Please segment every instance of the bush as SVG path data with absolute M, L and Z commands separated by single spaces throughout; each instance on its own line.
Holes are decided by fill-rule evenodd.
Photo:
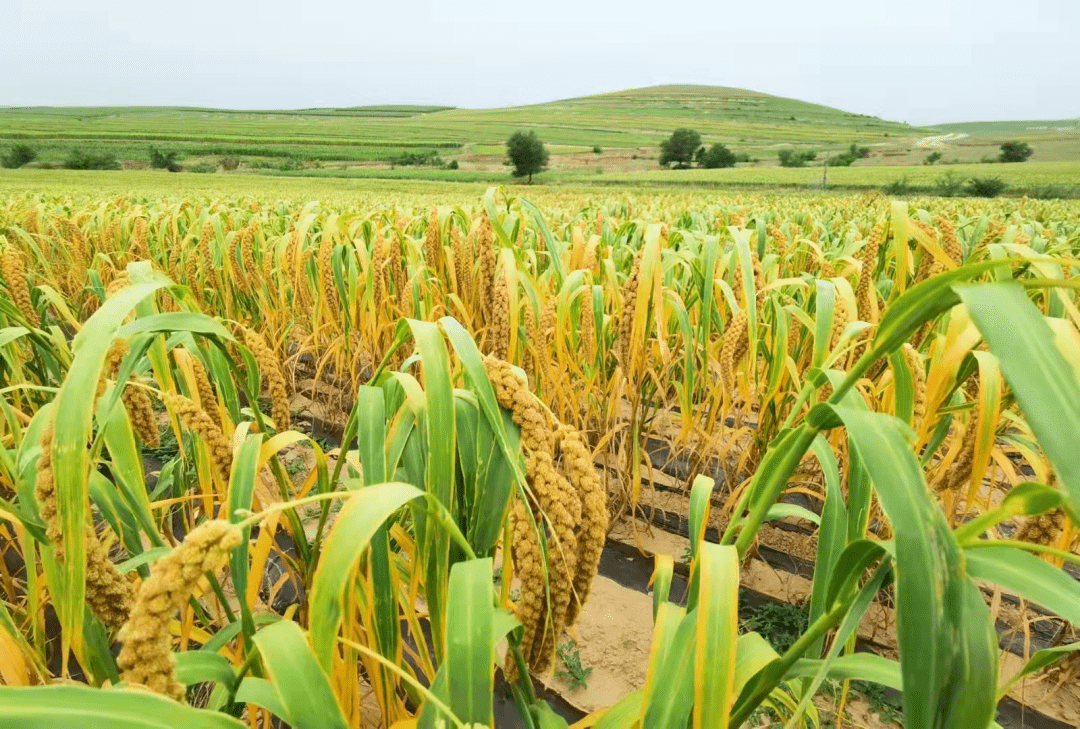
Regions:
M 150 147 L 150 165 L 152 169 L 166 169 L 171 172 L 178 172 L 183 168 L 178 164 L 179 154 L 176 150 L 166 152 Z
M 282 171 L 293 171 L 303 169 L 303 161 L 297 157 L 289 157 L 282 161 L 276 168 Z
M 817 156 L 816 151 L 810 150 L 803 150 L 783 149 L 778 151 L 778 158 L 779 162 L 782 167 L 804 167 L 807 162 L 815 160 Z
M 27 144 L 16 144 L 0 159 L 0 163 L 3 167 L 11 169 L 20 168 L 37 158 L 37 152 Z
M 1024 188 L 1024 194 L 1028 197 L 1034 199 L 1072 199 L 1080 197 L 1080 187 L 1072 187 L 1065 185 L 1037 185 Z
M 927 155 L 923 163 L 927 165 L 932 165 L 936 162 L 942 159 L 943 154 L 939 151 L 934 151 Z
M 63 164 L 66 169 L 77 170 L 120 170 L 121 166 L 114 153 L 106 151 L 87 151 L 76 147 L 69 155 Z
M 217 170 L 217 165 L 210 162 L 205 162 L 194 165 L 188 168 L 190 172 L 197 173 L 215 173 Z
M 955 197 L 963 193 L 964 182 L 963 178 L 952 170 L 936 178 L 935 186 L 937 194 L 942 197 Z
M 394 158 L 389 159 L 392 166 L 425 166 L 442 167 L 444 163 L 438 152 L 434 150 L 426 150 L 422 151 L 411 151 L 405 152 Z
M 685 128 L 675 130 L 669 138 L 662 143 L 659 164 L 666 167 L 673 162 L 678 169 L 683 169 L 688 167 L 701 146 L 701 136 L 697 131 Z
M 591 151 L 595 154 L 601 154 L 603 150 L 602 149 L 599 145 L 594 145 Z
M 712 169 L 734 167 L 737 160 L 735 154 L 725 146 L 721 144 L 715 144 L 700 156 L 699 163 L 702 167 Z
M 1007 187 L 1007 183 L 996 177 L 989 178 L 971 178 L 967 184 L 967 191 L 970 195 L 989 198 L 995 197 L 1001 194 Z
M 1025 161 L 1033 155 L 1034 151 L 1027 143 L 1014 141 L 1007 141 L 1000 146 L 999 161 L 1004 163 L 1021 162 Z
M 451 160 L 446 164 L 444 168 L 450 170 L 455 170 L 459 169 L 459 162 L 456 160 Z
M 220 158 L 219 163 L 222 168 L 227 171 L 232 171 L 239 168 L 241 161 L 238 157 L 231 156 Z
M 905 195 L 909 193 L 911 188 L 907 177 L 905 176 L 886 185 L 882 188 L 883 192 L 888 195 Z

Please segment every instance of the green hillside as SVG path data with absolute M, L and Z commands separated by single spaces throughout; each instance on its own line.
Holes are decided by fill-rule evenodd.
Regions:
M 922 129 L 814 104 L 739 89 L 703 86 L 657 86 L 519 107 L 484 109 L 399 105 L 255 111 L 176 107 L 0 107 L 0 149 L 17 139 L 35 144 L 44 163 L 58 163 L 75 146 L 110 149 L 123 161 L 145 159 L 150 144 L 176 149 L 189 158 L 228 155 L 274 158 L 293 156 L 307 161 L 376 162 L 390 160 L 405 151 L 442 150 L 449 157 L 457 151 L 498 154 L 510 133 L 523 128 L 535 128 L 556 154 L 600 147 L 621 149 L 654 148 L 675 128 L 688 125 L 699 130 L 707 142 L 722 142 L 752 151 L 779 144 L 841 145 L 856 141 L 863 143 L 920 135 Z

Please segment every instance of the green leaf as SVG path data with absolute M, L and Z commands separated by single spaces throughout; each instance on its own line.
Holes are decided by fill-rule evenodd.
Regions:
M 988 626 L 975 620 L 968 601 L 970 583 L 965 576 L 959 547 L 939 507 L 931 501 L 920 464 L 910 447 L 911 430 L 895 417 L 837 405 L 833 409 L 846 425 L 851 439 L 870 474 L 880 500 L 894 530 L 897 571 L 897 631 L 903 677 L 905 714 L 910 729 L 943 729 L 966 722 L 973 727 L 987 727 L 994 713 L 993 688 L 996 677 L 996 651 L 984 645 L 989 639 Z M 967 661 L 973 656 L 988 656 L 984 664 L 973 666 Z M 962 722 L 950 712 L 961 705 L 966 712 Z
M 958 288 L 960 297 L 970 310 L 972 318 L 1000 363 L 1000 368 L 1040 445 L 1053 464 L 1069 496 L 1074 509 L 1080 508 L 1080 449 L 1076 448 L 1075 427 L 1080 424 L 1080 386 L 1075 372 L 1054 342 L 1054 333 L 1044 317 L 1028 298 L 1023 287 L 1011 281 Z
M 166 729 L 244 729 L 245 725 L 225 714 L 195 709 L 164 697 L 145 691 L 114 689 L 106 690 L 80 686 L 54 685 L 53 686 L 22 688 L 0 687 L 0 725 L 7 729 Z
M 737 550 L 733 547 L 702 543 L 698 568 L 701 599 L 696 613 L 696 626 L 694 644 L 694 704 L 693 725 L 695 729 L 726 729 L 729 725 L 729 712 L 735 697 L 734 684 L 737 661 L 739 569 Z
M 492 626 L 493 621 L 492 560 L 485 558 L 458 563 L 451 569 L 448 595 L 447 630 L 448 703 L 460 721 L 490 726 L 493 722 L 493 667 L 495 648 Z
M 359 560 L 379 527 L 396 511 L 411 500 L 423 497 L 424 493 L 412 485 L 400 483 L 389 483 L 367 487 L 357 491 L 347 500 L 326 540 L 314 577 L 310 598 L 310 611 L 309 624 L 314 651 L 325 672 L 330 670 L 335 641 L 344 610 L 345 599 L 352 583 L 352 576 Z
M 998 585 L 1043 607 L 1074 623 L 1080 623 L 1080 584 L 1068 574 L 1020 548 L 1002 545 L 1003 546 L 969 547 L 965 552 L 968 573 L 976 580 Z M 985 541 L 979 544 L 993 544 Z
M 256 633 L 254 640 L 261 654 L 270 679 L 287 713 L 288 723 L 297 729 L 347 729 L 347 725 L 325 674 L 321 669 L 310 647 L 302 629 L 295 622 L 282 620 Z
M 215 681 L 231 688 L 236 678 L 234 668 L 226 658 L 220 654 L 199 650 L 197 651 L 186 651 L 176 654 L 176 668 L 178 681 L 186 686 L 207 681 Z
M 264 679 L 252 676 L 248 676 L 241 681 L 235 696 L 235 701 L 242 704 L 247 703 L 253 704 L 269 711 L 286 722 L 291 722 L 288 712 L 275 687 L 271 682 Z

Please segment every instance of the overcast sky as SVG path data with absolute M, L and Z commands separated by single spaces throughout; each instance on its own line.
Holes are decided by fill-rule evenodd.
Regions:
M 470 107 L 517 105 L 663 83 L 698 83 L 738 87 L 806 100 L 913 124 L 975 120 L 1072 118 L 1080 115 L 1080 0 L 629 0 L 602 2 L 591 0 L 353 0 L 176 0 L 0 0 L 0 105 L 192 105 L 237 108 L 287 108 L 394 103 L 434 103 Z

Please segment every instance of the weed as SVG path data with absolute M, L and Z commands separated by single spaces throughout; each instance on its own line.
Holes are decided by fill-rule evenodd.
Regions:
M 593 669 L 582 667 L 579 651 L 575 640 L 571 639 L 558 647 L 557 653 L 560 664 L 565 668 L 556 669 L 555 676 L 566 680 L 570 690 L 587 687 L 587 681 Z

